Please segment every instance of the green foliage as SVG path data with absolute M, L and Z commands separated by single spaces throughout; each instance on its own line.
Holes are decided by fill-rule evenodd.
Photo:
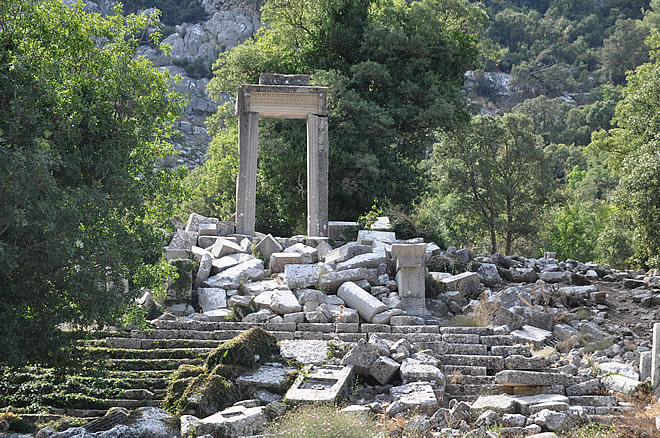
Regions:
M 456 212 L 488 238 L 491 253 L 497 252 L 498 234 L 503 237 L 507 254 L 511 253 L 515 240 L 534 234 L 536 230 L 534 215 L 545 203 L 552 183 L 547 168 L 543 167 L 544 155 L 539 143 L 533 132 L 533 125 L 528 117 L 518 114 L 507 114 L 499 119 L 488 116 L 478 116 L 474 118 L 469 129 L 455 135 L 441 134 L 433 154 L 434 171 L 439 185 L 439 192 L 452 194 L 457 204 Z
M 270 356 L 279 352 L 277 344 L 277 338 L 260 327 L 255 326 L 249 329 L 232 339 L 224 342 L 211 352 L 206 361 L 206 370 L 213 370 L 218 364 L 229 365 L 239 365 L 246 368 L 253 368 L 258 361 L 268 360 Z M 258 355 L 258 359 L 254 357 Z
M 184 103 L 170 89 L 168 74 L 154 69 L 148 60 L 134 56 L 144 29 L 153 24 L 149 16 L 113 16 L 106 18 L 84 12 L 81 4 L 69 8 L 58 0 L 8 0 L 0 3 L 0 157 L 0 317 L 3 321 L 0 331 L 4 349 L 0 361 L 18 363 L 33 360 L 55 362 L 66 357 L 59 348 L 66 344 L 68 335 L 57 328 L 63 321 L 82 326 L 114 323 L 141 286 L 149 286 L 144 273 L 154 267 L 161 255 L 164 235 L 154 226 L 166 218 L 178 193 L 178 171 L 154 170 L 158 159 L 174 150 L 165 140 Z M 131 282 L 128 290 L 124 287 L 123 278 Z
M 272 436 L 288 438 L 333 438 L 337 437 L 354 438 L 361 438 L 365 436 L 375 436 L 379 433 L 376 422 L 372 417 L 345 413 L 339 413 L 334 405 L 322 404 L 303 404 L 296 407 L 291 411 L 269 424 L 268 431 Z
M 130 13 L 136 13 L 143 9 L 156 8 L 162 12 L 161 22 L 168 26 L 174 26 L 184 23 L 194 23 L 208 19 L 207 14 L 199 0 L 122 0 L 125 12 Z
M 169 409 L 178 414 L 185 414 L 203 417 L 210 415 L 231 405 L 233 401 L 229 396 L 229 391 L 231 387 L 231 383 L 222 377 L 211 374 L 202 374 L 192 378 L 176 404 Z
M 660 67 L 658 63 L 660 39 L 656 30 L 648 41 L 653 49 L 652 61 L 639 67 L 628 76 L 628 86 L 623 89 L 623 99 L 617 104 L 615 122 L 617 127 L 606 133 L 602 132 L 594 137 L 594 146 L 610 152 L 609 159 L 620 177 L 619 184 L 614 193 L 614 201 L 620 215 L 627 217 L 626 221 L 630 224 L 637 261 L 647 266 L 660 266 L 660 146 L 657 139 L 657 133 L 660 129 L 660 118 L 658 110 L 660 106 Z
M 259 72 L 312 73 L 312 83 L 329 87 L 328 110 L 330 133 L 330 178 L 329 209 L 332 219 L 354 219 L 379 198 L 408 208 L 422 192 L 423 170 L 418 165 L 433 142 L 433 130 L 438 127 L 450 129 L 467 121 L 466 101 L 460 92 L 464 71 L 476 65 L 480 44 L 478 39 L 487 18 L 482 10 L 460 0 L 425 0 L 416 2 L 327 0 L 293 1 L 271 0 L 263 6 L 262 18 L 266 25 L 256 37 L 221 55 L 215 65 L 215 76 L 207 87 L 212 96 L 218 97 L 225 92 L 233 92 L 241 83 L 256 83 Z M 257 197 L 257 228 L 282 233 L 304 229 L 306 185 L 304 124 L 299 121 L 268 120 L 260 124 L 260 156 Z M 218 165 L 235 169 L 236 156 L 230 156 L 230 150 L 235 150 L 235 122 L 217 116 L 208 123 L 215 131 L 206 166 L 211 170 Z M 220 193 L 233 193 L 234 177 L 225 172 Z M 231 211 L 232 200 L 220 198 L 212 208 Z

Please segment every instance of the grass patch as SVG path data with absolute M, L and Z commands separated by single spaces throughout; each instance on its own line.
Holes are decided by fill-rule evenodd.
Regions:
M 592 423 L 564 433 L 559 436 L 562 438 L 621 438 L 622 436 L 613 426 L 599 423 Z
M 375 436 L 378 432 L 378 427 L 375 420 L 367 415 L 345 414 L 339 413 L 334 405 L 322 404 L 304 404 L 298 406 L 288 413 L 277 419 L 268 426 L 267 431 L 275 437 L 294 438 L 361 438 Z
M 246 368 L 253 368 L 257 363 L 257 361 L 265 361 L 269 359 L 271 355 L 279 353 L 279 348 L 277 344 L 277 338 L 260 327 L 256 326 L 251 328 L 232 339 L 222 343 L 208 356 L 206 363 L 206 369 L 210 371 L 220 364 L 229 365 L 239 365 Z

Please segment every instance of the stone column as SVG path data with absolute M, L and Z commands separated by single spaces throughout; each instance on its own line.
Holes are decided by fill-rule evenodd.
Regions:
M 652 355 L 651 366 L 651 382 L 653 387 L 658 387 L 659 389 L 656 393 L 656 396 L 660 395 L 660 340 L 660 323 L 655 323 L 653 326 Z
M 239 111 L 239 169 L 237 181 L 236 198 L 236 233 L 254 236 L 255 228 L 256 190 L 257 158 L 258 128 L 259 113 L 254 112 L 249 112 Z
M 327 117 L 309 114 L 307 119 L 307 236 L 315 236 L 326 237 L 328 233 L 328 165 L 329 155 L 328 122 Z
M 396 278 L 398 290 L 404 309 L 409 315 L 430 316 L 430 312 L 426 309 L 425 302 L 425 277 L 424 256 L 426 249 L 426 244 L 392 244 L 392 255 L 396 263 Z

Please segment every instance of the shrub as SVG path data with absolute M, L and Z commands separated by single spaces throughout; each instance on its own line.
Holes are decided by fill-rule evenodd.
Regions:
M 362 438 L 376 435 L 378 431 L 376 423 L 372 418 L 360 415 L 338 413 L 335 406 L 325 404 L 301 405 L 277 420 L 269 426 L 268 430 L 274 437 L 297 438 Z
M 186 414 L 204 417 L 211 415 L 233 404 L 234 398 L 230 396 L 231 383 L 222 377 L 216 375 L 206 374 L 202 374 L 192 379 L 177 403 L 173 407 L 177 414 Z
M 468 271 L 468 264 L 461 259 L 447 254 L 440 254 L 431 257 L 427 262 L 426 265 L 430 272 L 445 272 L 454 275 Z
M 238 365 L 248 368 L 252 368 L 257 364 L 257 355 L 259 360 L 268 359 L 271 355 L 280 352 L 277 343 L 277 338 L 263 329 L 255 326 L 251 328 L 232 339 L 221 344 L 214 350 L 209 355 L 206 362 L 206 370 L 213 370 L 218 364 L 229 365 Z

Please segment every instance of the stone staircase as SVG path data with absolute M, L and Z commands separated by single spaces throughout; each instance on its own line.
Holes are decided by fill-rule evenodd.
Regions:
M 332 323 L 253 323 L 180 319 L 152 321 L 151 328 L 139 330 L 119 330 L 107 336 L 85 341 L 80 349 L 95 359 L 87 374 L 83 371 L 71 379 L 79 382 L 69 393 L 69 399 L 77 402 L 47 405 L 48 415 L 22 415 L 29 420 L 47 421 L 64 415 L 91 419 L 104 415 L 110 407 L 134 408 L 144 406 L 160 406 L 164 397 L 170 374 L 183 364 L 201 365 L 209 352 L 223 341 L 234 337 L 254 325 L 258 325 L 282 340 L 334 340 L 353 342 L 375 336 L 394 342 L 404 338 L 417 350 L 429 349 L 440 355 L 446 382 L 444 403 L 454 399 L 473 403 L 479 396 L 505 393 L 518 396 L 542 393 L 566 395 L 566 388 L 585 382 L 589 378 L 566 375 L 548 367 L 547 359 L 537 356 L 532 358 L 531 347 L 515 336 L 498 334 L 490 327 L 439 327 L 435 325 L 417 325 L 395 326 L 382 324 Z M 581 393 L 567 397 L 569 407 L 590 415 L 607 415 L 621 412 L 613 397 Z M 4 395 L 0 391 L 0 402 Z

